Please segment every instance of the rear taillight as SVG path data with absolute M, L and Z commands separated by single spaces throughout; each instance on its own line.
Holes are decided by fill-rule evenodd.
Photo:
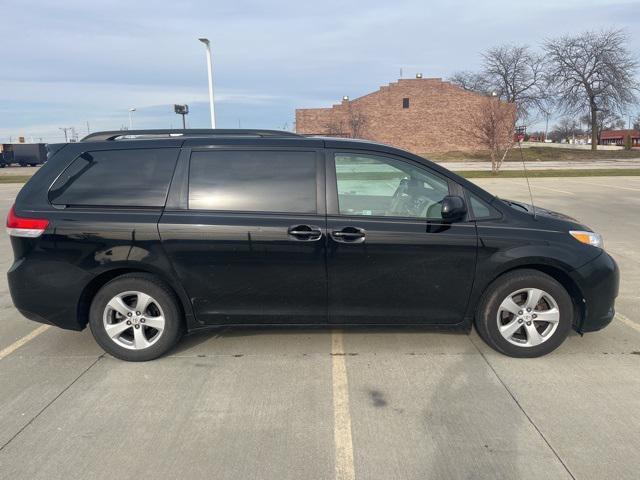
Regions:
M 15 214 L 15 208 L 13 205 L 8 213 L 6 225 L 9 236 L 34 238 L 39 237 L 44 232 L 50 222 L 46 219 L 24 218 L 20 217 Z

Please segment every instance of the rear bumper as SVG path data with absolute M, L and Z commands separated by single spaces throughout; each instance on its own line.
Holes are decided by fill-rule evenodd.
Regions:
M 81 330 L 86 326 L 79 322 L 77 309 L 81 293 L 92 277 L 86 272 L 74 267 L 70 264 L 40 259 L 33 261 L 22 257 L 14 262 L 7 274 L 8 284 L 12 300 L 15 306 L 22 315 L 31 320 L 73 330 Z
M 582 293 L 584 300 L 582 320 L 577 329 L 580 333 L 600 330 L 609 324 L 615 316 L 615 299 L 618 295 L 619 283 L 619 269 L 613 258 L 604 252 L 595 259 L 583 266 L 573 271 L 570 275 L 579 287 Z

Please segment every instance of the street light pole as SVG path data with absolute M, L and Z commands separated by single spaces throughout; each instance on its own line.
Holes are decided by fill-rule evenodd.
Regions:
M 212 130 L 216 128 L 215 116 L 214 101 L 213 84 L 212 61 L 212 56 L 210 47 L 210 43 L 209 39 L 205 38 L 199 38 L 198 40 L 204 44 L 206 50 L 206 54 L 208 71 L 208 77 L 209 99 L 210 108 L 211 126 Z
M 129 108 L 129 130 L 133 130 L 132 115 L 136 110 L 136 108 Z

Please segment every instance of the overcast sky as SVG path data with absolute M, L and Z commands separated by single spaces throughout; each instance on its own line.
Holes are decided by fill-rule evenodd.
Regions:
M 128 109 L 135 106 L 134 128 L 179 127 L 181 118 L 173 113 L 173 103 L 190 104 L 189 127 L 209 127 L 205 49 L 197 40 L 198 35 L 210 37 L 214 53 L 214 75 L 218 128 L 292 128 L 295 108 L 329 106 L 345 95 L 355 98 L 397 79 L 401 67 L 406 78 L 422 72 L 425 77 L 446 77 L 456 70 L 477 69 L 481 50 L 497 44 L 515 42 L 537 46 L 543 38 L 589 29 L 626 28 L 631 35 L 631 48 L 640 54 L 640 1 L 565 0 L 513 1 L 364 1 L 360 2 L 287 0 L 271 1 L 179 1 L 0 0 L 0 142 L 22 135 L 55 142 L 64 138 L 58 127 L 75 127 L 82 136 L 88 130 L 115 129 L 128 124 Z

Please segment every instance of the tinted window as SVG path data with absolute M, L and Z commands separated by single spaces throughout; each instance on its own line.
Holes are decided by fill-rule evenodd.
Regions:
M 120 150 L 85 152 L 74 161 L 55 182 L 49 193 L 50 201 L 55 204 L 87 206 L 138 206 L 147 207 L 164 205 L 178 154 L 178 149 L 133 149 L 129 150 Z
M 338 197 L 340 213 L 344 215 L 362 215 L 431 218 L 441 218 L 441 201 L 448 193 L 448 184 L 445 180 L 426 170 L 412 165 L 406 162 L 386 157 L 355 154 L 340 154 L 335 155 Z
M 470 193 L 470 201 L 473 212 L 475 218 L 485 218 L 491 216 L 491 212 L 490 208 L 474 195 Z
M 189 178 L 189 208 L 209 210 L 271 212 L 316 213 L 316 161 L 314 152 L 254 151 L 216 151 L 214 152 L 194 152 L 191 157 Z

